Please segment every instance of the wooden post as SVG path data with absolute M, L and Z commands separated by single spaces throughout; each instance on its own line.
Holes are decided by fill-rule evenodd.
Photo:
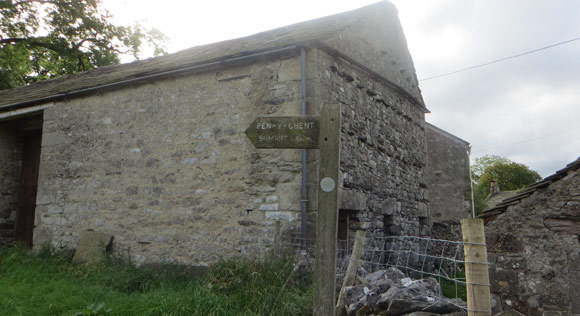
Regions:
M 341 316 L 346 315 L 346 311 L 344 307 L 345 302 L 344 301 L 343 294 L 345 287 L 349 286 L 353 284 L 360 261 L 364 246 L 364 240 L 366 235 L 366 231 L 358 230 L 355 236 L 355 240 L 352 254 L 351 254 L 347 269 L 344 277 L 343 282 L 338 298 L 336 308 L 336 315 Z
M 314 299 L 313 316 L 333 316 L 335 312 L 335 296 L 336 242 L 338 219 L 338 202 L 340 150 L 340 128 L 341 114 L 339 105 L 323 105 L 321 109 L 319 145 L 320 153 L 318 203 L 316 229 L 315 269 L 314 276 Z
M 469 218 L 461 220 L 465 258 L 465 268 L 467 288 L 467 307 L 469 316 L 491 316 L 490 282 L 489 277 L 487 255 L 483 219 L 478 219 Z

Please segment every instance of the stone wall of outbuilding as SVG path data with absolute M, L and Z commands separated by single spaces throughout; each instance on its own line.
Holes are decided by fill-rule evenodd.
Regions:
M 424 108 L 416 104 L 406 95 L 382 79 L 344 59 L 332 56 L 321 50 L 317 50 L 315 54 L 316 84 L 314 90 L 314 98 L 319 102 L 340 103 L 342 112 L 341 159 L 341 171 L 343 175 L 343 202 L 340 208 L 350 215 L 349 228 L 351 232 L 355 230 L 367 230 L 367 236 L 404 235 L 428 235 L 428 208 L 425 196 L 425 164 L 426 156 Z
M 300 224 L 301 149 L 255 149 L 243 132 L 257 116 L 300 116 L 300 56 L 294 56 L 144 83 L 60 102 L 45 110 L 34 243 L 37 247 L 47 242 L 58 248 L 75 248 L 82 231 L 93 230 L 113 235 L 113 252 L 127 255 L 137 264 L 160 261 L 205 265 L 223 256 L 261 256 L 273 247 L 277 221 L 281 221 L 282 233 L 298 233 Z M 330 55 L 320 49 L 310 48 L 307 54 L 307 98 L 310 115 L 317 115 L 321 103 L 340 103 L 342 112 L 341 210 L 349 213 L 349 230 L 365 229 L 372 236 L 397 235 L 425 235 L 429 233 L 427 201 L 425 195 L 425 143 L 424 108 L 414 103 L 411 98 L 385 81 L 345 60 Z M 318 179 L 318 150 L 308 150 L 308 218 L 310 235 L 314 232 Z
M 448 223 L 451 221 L 459 223 L 459 220 L 466 218 L 472 213 L 472 201 L 470 178 L 469 143 L 456 137 L 442 130 L 437 127 L 427 123 L 426 128 L 427 157 L 426 170 L 426 174 L 428 189 L 428 198 L 433 222 L 439 222 Z
M 256 150 L 243 132 L 258 115 L 298 115 L 300 111 L 300 58 L 292 57 L 144 83 L 60 102 L 45 111 L 36 217 L 35 247 L 48 242 L 58 248 L 75 248 L 82 231 L 93 230 L 113 235 L 113 252 L 127 255 L 137 264 L 162 261 L 204 265 L 215 261 L 222 256 L 258 256 L 269 250 L 274 240 L 275 220 L 281 220 L 283 230 L 292 230 L 300 221 L 300 150 Z
M 18 194 L 22 164 L 22 138 L 15 125 L 10 121 L 4 121 L 0 123 L 0 245 L 10 243 L 13 238 L 13 231 L 16 218 L 16 210 L 18 199 Z
M 494 311 L 509 310 L 516 310 L 526 315 L 553 315 L 547 312 L 558 311 L 574 315 L 580 315 L 580 176 L 577 170 L 568 172 L 565 177 L 534 193 L 517 204 L 509 207 L 501 214 L 487 218 L 485 228 L 488 247 L 488 257 L 491 263 L 490 268 L 491 287 Z

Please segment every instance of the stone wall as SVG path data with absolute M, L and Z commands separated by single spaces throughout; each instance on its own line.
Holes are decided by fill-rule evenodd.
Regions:
M 0 122 L 0 245 L 11 242 L 13 238 L 13 232 L 16 216 L 16 209 L 18 198 L 18 192 L 20 179 L 22 158 L 22 140 L 13 123 L 9 121 Z
M 301 150 L 287 149 L 279 150 L 255 149 L 243 132 L 256 117 L 266 115 L 281 116 L 300 115 L 300 58 L 296 56 L 278 60 L 265 61 L 181 77 L 151 82 L 58 103 L 45 111 L 35 235 L 35 246 L 48 242 L 59 248 L 75 248 L 81 232 L 88 229 L 114 235 L 113 251 L 128 255 L 137 264 L 162 260 L 205 265 L 223 256 L 260 256 L 273 247 L 276 220 L 281 220 L 283 233 L 299 232 L 300 214 Z M 363 229 L 375 236 L 394 235 L 425 235 L 429 233 L 424 174 L 426 151 L 425 144 L 424 109 L 391 85 L 346 61 L 329 55 L 320 49 L 312 48 L 307 53 L 307 90 L 310 115 L 317 115 L 321 103 L 340 103 L 342 107 L 342 209 L 350 211 L 350 230 Z M 318 150 L 309 150 L 308 173 L 309 196 L 308 210 L 309 232 L 314 232 L 318 179 Z
M 469 143 L 450 134 L 428 123 L 426 125 L 427 157 L 426 174 L 428 189 L 428 198 L 430 206 L 432 220 L 435 222 L 444 222 L 453 221 L 457 223 L 460 219 L 467 218 L 470 214 L 472 210 L 471 203 L 471 193 L 469 161 Z
M 203 265 L 217 260 L 219 256 L 260 255 L 269 250 L 274 240 L 275 220 L 281 220 L 284 231 L 295 229 L 300 219 L 300 150 L 256 150 L 243 132 L 258 115 L 298 115 L 300 111 L 300 58 L 294 57 L 281 60 L 267 61 L 215 71 L 151 82 L 57 103 L 45 111 L 34 246 L 49 242 L 58 248 L 75 248 L 81 232 L 88 229 L 114 235 L 113 251 L 127 255 L 137 264 L 155 261 L 170 261 Z
M 350 230 L 367 230 L 367 236 L 404 235 L 425 235 L 429 233 L 426 223 L 428 212 L 425 196 L 425 185 L 424 172 L 426 155 L 425 144 L 424 109 L 411 101 L 408 97 L 387 84 L 384 79 L 378 78 L 343 59 L 330 56 L 322 50 L 317 50 L 315 54 L 316 84 L 314 91 L 315 100 L 319 103 L 330 102 L 340 104 L 342 111 L 341 164 L 343 196 L 342 209 L 350 211 Z
M 580 176 L 577 171 L 571 171 L 563 178 L 536 192 L 519 203 L 510 207 L 503 213 L 486 219 L 487 223 L 485 228 L 488 247 L 488 256 L 491 263 L 490 269 L 491 289 L 495 311 L 508 310 L 516 310 L 526 315 L 547 315 L 547 311 L 562 311 L 566 314 L 580 314 L 580 232 Z

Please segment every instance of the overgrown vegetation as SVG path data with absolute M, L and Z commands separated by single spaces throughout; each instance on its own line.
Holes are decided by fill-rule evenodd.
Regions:
M 511 191 L 524 189 L 529 185 L 534 183 L 542 179 L 536 171 L 532 170 L 526 165 L 514 162 L 504 157 L 493 155 L 488 155 L 476 158 L 474 163 L 471 167 L 471 175 L 473 183 L 474 205 L 476 214 L 479 214 L 489 207 L 484 202 L 490 191 L 490 185 L 492 181 L 496 181 L 501 191 Z
M 137 268 L 118 258 L 109 258 L 97 265 L 73 266 L 64 256 L 47 249 L 36 255 L 31 255 L 22 247 L 1 247 L 0 252 L 0 315 L 64 315 L 68 316 L 101 315 L 311 315 L 312 289 L 310 280 L 294 278 L 292 259 L 267 258 L 263 261 L 240 259 L 223 260 L 212 266 L 204 277 L 194 277 L 186 267 L 167 264 L 154 268 Z
M 118 64 L 121 56 L 127 55 L 137 59 L 141 56 L 143 48 L 151 48 L 154 56 L 165 53 L 166 36 L 156 29 L 148 29 L 139 24 L 128 26 L 114 25 L 111 13 L 104 9 L 100 0 L 0 0 L 0 90 L 11 88 L 109 65 Z
M 453 274 L 455 275 L 449 275 L 450 279 L 442 277 L 438 277 L 432 274 L 422 274 L 422 278 L 435 278 L 439 284 L 441 289 L 441 294 L 445 297 L 451 299 L 457 298 L 461 298 L 463 301 L 467 301 L 467 291 L 465 283 L 466 282 L 465 273 L 461 271 L 458 271 Z
M 467 301 L 467 294 L 466 285 L 462 283 L 453 281 L 443 278 L 439 280 L 443 296 L 449 298 L 461 298 L 463 301 Z M 456 280 L 465 282 L 465 274 L 462 272 L 456 274 Z

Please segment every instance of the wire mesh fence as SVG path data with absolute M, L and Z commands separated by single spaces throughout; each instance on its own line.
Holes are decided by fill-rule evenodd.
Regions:
M 414 297 L 422 297 L 428 304 L 423 307 L 424 311 L 433 310 L 432 306 L 443 303 L 454 306 L 462 314 L 467 314 L 467 309 L 465 303 L 466 287 L 464 249 L 465 243 L 458 241 L 452 241 L 413 236 L 389 236 L 387 237 L 375 237 L 365 238 L 362 253 L 356 275 L 359 283 L 380 274 L 385 278 L 397 281 L 414 292 Z M 309 265 L 311 270 L 314 265 L 314 240 L 301 238 L 300 235 L 287 235 L 280 238 L 276 249 L 277 253 L 292 251 L 297 252 L 300 265 Z M 354 243 L 354 237 L 347 240 L 337 240 L 336 266 L 337 286 L 340 287 L 349 263 Z M 435 279 L 442 289 L 438 291 L 422 291 L 417 284 Z M 367 287 L 368 291 L 372 291 L 372 287 Z M 374 293 L 378 296 L 386 293 Z

